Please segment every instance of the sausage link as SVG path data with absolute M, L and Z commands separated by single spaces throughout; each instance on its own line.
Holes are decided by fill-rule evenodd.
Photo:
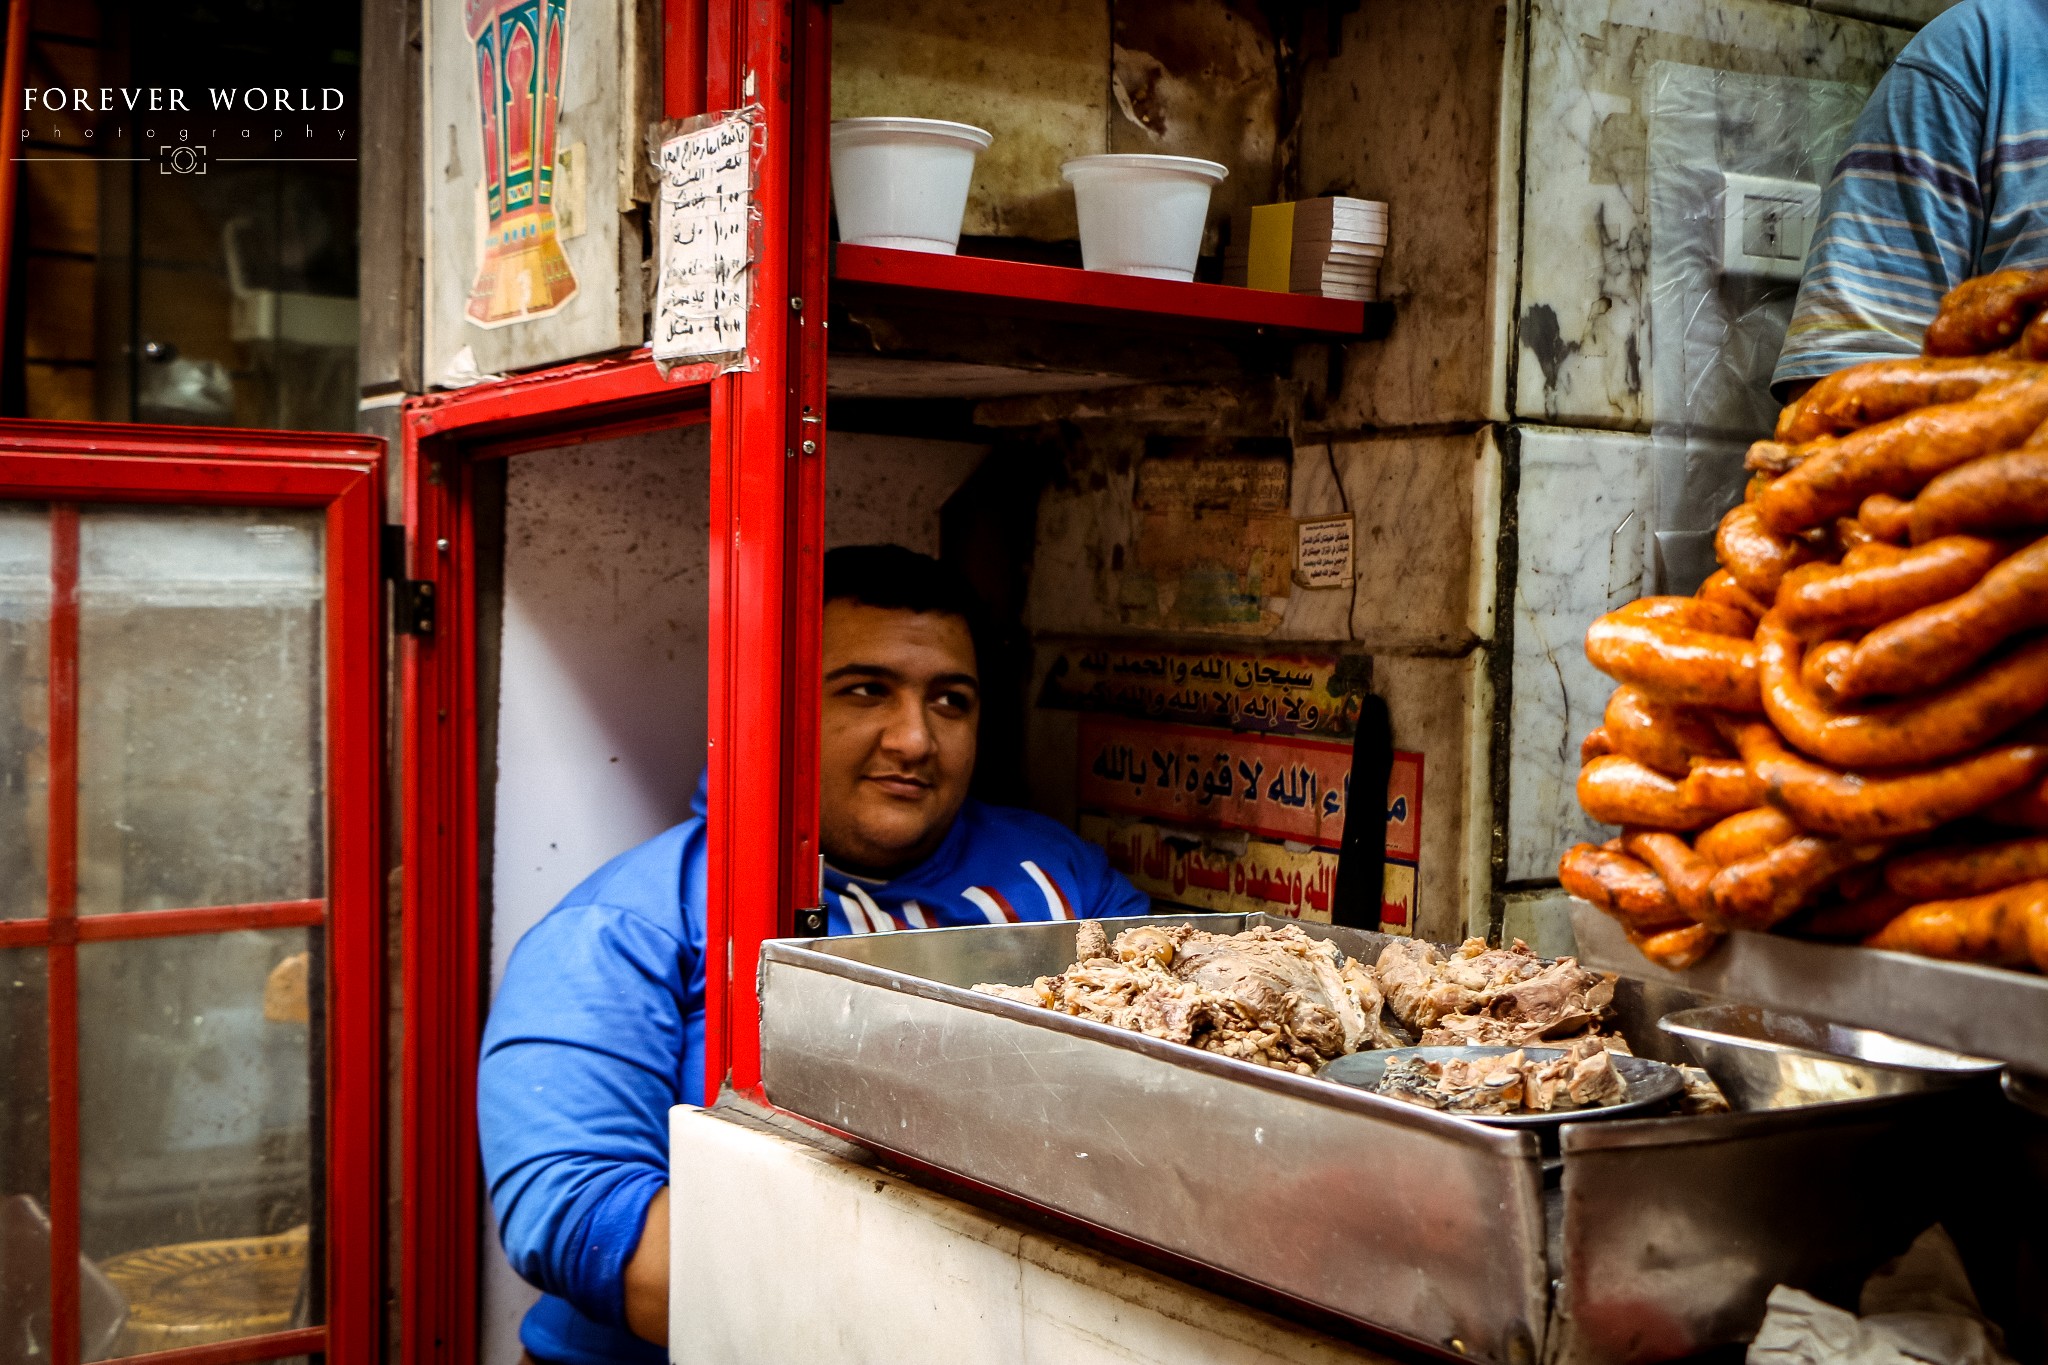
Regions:
M 1820 437 L 1848 432 L 1929 405 L 1962 401 L 1975 396 L 1983 387 L 2028 371 L 2026 364 L 2008 358 L 1946 357 L 1887 358 L 1852 366 L 1822 378 L 1799 399 L 1781 411 L 1776 427 L 1776 440 L 1796 445 Z
M 1878 541 L 1899 545 L 1907 543 L 1910 537 L 1912 503 L 1886 493 L 1876 493 L 1866 498 L 1859 504 L 1856 516 L 1859 525 Z
M 2013 349 L 2015 355 L 2023 359 L 2034 361 L 2048 361 L 2048 310 L 2036 315 L 2023 332 L 2020 340 Z
M 1795 444 L 1782 439 L 1758 440 L 1750 446 L 1745 456 L 1745 468 L 1756 474 L 1773 477 L 1786 473 L 1807 458 L 1824 443 L 1833 443 L 1828 438 L 1822 437 Z
M 1631 831 L 1624 834 L 1624 850 L 1656 873 L 1688 920 L 1697 921 L 1703 910 L 1708 886 L 1719 866 L 1698 855 L 1679 835 L 1660 831 Z M 1652 926 L 1636 926 L 1646 931 Z
M 1806 830 L 1855 840 L 1893 839 L 1926 832 L 1976 812 L 2040 779 L 2048 770 L 2048 744 L 2019 744 L 1999 747 L 1928 771 L 1878 777 L 1838 772 L 1791 752 L 1768 725 L 1754 723 L 1743 726 L 1738 740 L 1750 772 L 1765 786 L 1770 799 Z
M 1694 924 L 1658 933 L 1633 938 L 1638 950 L 1653 964 L 1668 970 L 1681 971 L 1694 965 L 1706 957 L 1725 935 L 1702 924 Z
M 1673 778 L 1684 778 L 1691 770 L 1694 758 L 1724 756 L 1733 752 L 1710 721 L 1694 708 L 1662 701 L 1634 686 L 1619 686 L 1610 698 L 1601 727 L 1607 736 L 1611 752 L 1619 752 Z
M 1938 958 L 2010 966 L 2030 966 L 2048 971 L 2048 880 L 2021 883 L 1980 896 L 1934 901 L 1912 906 L 1864 941 L 1868 946 Z
M 1702 856 L 1719 865 L 1726 865 L 1767 851 L 1797 836 L 1801 832 L 1788 815 L 1774 807 L 1766 806 L 1740 812 L 1725 818 L 1700 833 L 1694 841 L 1694 848 Z
M 1835 545 L 1843 555 L 1861 546 L 1876 543 L 1883 543 L 1855 516 L 1836 518 L 1832 534 Z
M 1976 750 L 2048 705 L 2048 638 L 2033 640 L 1942 690 L 1911 699 L 1856 711 L 1834 711 L 1824 707 L 1800 679 L 1803 645 L 1774 612 L 1759 625 L 1756 656 L 1763 709 L 1789 744 L 1826 764 L 1854 771 L 1930 764 Z
M 1813 548 L 1799 537 L 1772 533 L 1761 524 L 1756 503 L 1743 503 L 1727 513 L 1718 525 L 1714 544 L 1719 561 L 1740 586 L 1766 605 L 1774 600 L 1786 571 L 1816 558 Z
M 2048 878 L 2048 837 L 2035 837 L 1974 846 L 1929 848 L 1891 859 L 1884 866 L 1885 881 L 1893 891 L 1920 901 L 1972 896 L 2002 889 L 2027 881 Z
M 1884 927 L 1911 905 L 1912 899 L 1889 890 L 1879 891 L 1832 905 L 1822 906 L 1803 918 L 1794 928 L 1798 936 L 1852 942 L 1861 941 Z
M 1746 609 L 1706 599 L 1671 595 L 1654 595 L 1636 599 L 1623 605 L 1610 614 L 1627 619 L 1659 622 L 1694 631 L 1750 639 L 1755 625 Z
M 1823 703 L 1831 706 L 1841 700 L 1837 691 L 1836 673 L 1854 647 L 1851 641 L 1833 640 L 1808 645 L 1801 663 L 1801 680 Z
M 1754 808 L 1765 801 L 1766 789 L 1740 758 L 1701 757 L 1694 760 L 1689 773 L 1679 784 L 1680 796 L 1690 806 L 1697 809 L 1713 809 L 1725 815 Z
M 1720 569 L 1706 579 L 1694 595 L 1698 599 L 1734 608 L 1750 619 L 1750 630 L 1767 609 L 1767 605 L 1745 590 L 1726 569 Z
M 1916 545 L 1957 533 L 1997 531 L 2036 526 L 2048 519 L 2048 439 L 2046 426 L 2019 449 L 1976 459 L 1945 472 L 1928 483 L 1913 503 L 1911 532 Z
M 1849 553 L 1840 567 L 1813 564 L 1791 572 L 1781 588 L 1776 608 L 1784 622 L 1802 637 L 1816 639 L 1889 621 L 1925 606 L 1951 598 L 1976 584 L 2002 555 L 2004 547 L 1998 542 L 1973 536 L 1953 536 L 1891 555 L 1865 552 L 1894 549 L 1867 545 Z
M 2029 322 L 2048 302 L 2048 270 L 2003 270 L 1966 280 L 1944 296 L 1924 336 L 1924 352 L 1931 357 L 1982 356 L 2011 344 Z
M 1626 608 L 1597 618 L 1587 632 L 1586 651 L 1589 662 L 1608 675 L 1669 701 L 1744 712 L 1759 711 L 1755 647 L 1747 637 L 1692 627 Z M 1741 617 L 1734 609 L 1692 599 L 1646 599 L 1715 609 L 1731 617 Z
M 1753 799 L 1718 805 L 1709 798 L 1730 794 L 1706 788 L 1689 788 L 1623 754 L 1596 757 L 1581 770 L 1576 789 L 1580 805 L 1589 817 L 1599 823 L 1656 830 L 1689 831 L 1703 828 L 1730 813 L 1756 804 Z
M 1625 854 L 1581 842 L 1566 851 L 1559 864 L 1559 878 L 1565 890 L 1607 912 L 1635 932 L 1652 932 L 1687 923 L 1689 918 L 1679 909 L 1670 888 L 1645 864 Z
M 1812 903 L 1834 878 L 1850 868 L 1880 859 L 1888 846 L 1882 843 L 1863 843 L 1801 835 L 1765 852 L 1721 868 L 1709 884 L 1702 922 L 1718 929 L 1767 929 Z
M 2041 540 L 1994 566 L 1967 592 L 1885 623 L 1838 653 L 1828 680 L 1837 699 L 1847 701 L 1882 695 L 1905 695 L 1941 686 L 1969 669 L 2015 633 L 2048 625 L 2048 539 Z
M 1863 429 L 1811 455 L 1763 489 L 1755 502 L 1763 527 L 1778 534 L 1794 534 L 1851 511 L 1873 493 L 1912 494 L 1940 473 L 1981 456 L 2014 447 L 2048 418 L 2048 376 L 1994 384 L 1967 401 L 1926 407 Z
M 1608 731 L 1604 726 L 1597 726 L 1582 741 L 1580 748 L 1580 757 L 1582 765 L 1596 757 L 1616 752 Z

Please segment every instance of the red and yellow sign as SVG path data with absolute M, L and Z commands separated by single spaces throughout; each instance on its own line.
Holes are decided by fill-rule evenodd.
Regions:
M 1110 862 L 1142 891 L 1180 905 L 1226 913 L 1265 913 L 1324 923 L 1331 922 L 1338 859 L 1336 853 L 1314 849 L 1297 852 L 1277 843 L 1249 839 L 1241 851 L 1231 852 L 1174 834 L 1150 823 L 1084 814 L 1078 823 L 1081 836 L 1104 847 Z

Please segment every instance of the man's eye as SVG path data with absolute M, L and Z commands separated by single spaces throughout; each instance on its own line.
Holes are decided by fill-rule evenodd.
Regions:
M 961 692 L 947 692 L 939 695 L 935 704 L 940 710 L 950 714 L 963 715 L 971 713 L 976 700 L 972 694 Z
M 880 699 L 886 697 L 887 689 L 883 683 L 869 681 L 856 683 L 842 690 L 840 695 L 865 699 Z

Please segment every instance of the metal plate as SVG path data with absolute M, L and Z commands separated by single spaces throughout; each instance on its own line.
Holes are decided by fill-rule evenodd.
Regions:
M 1566 1123 L 1647 1115 L 1683 1092 L 1683 1079 L 1673 1066 L 1647 1058 L 1615 1055 L 1614 1066 L 1628 1084 L 1628 1098 L 1620 1103 L 1594 1108 L 1572 1108 L 1547 1112 L 1483 1115 L 1442 1111 L 1455 1118 L 1498 1127 L 1544 1129 L 1559 1127 Z M 1547 1060 L 1563 1056 L 1563 1049 L 1534 1047 L 1517 1049 L 1501 1046 L 1441 1046 L 1389 1049 L 1351 1054 L 1335 1060 L 1320 1071 L 1319 1078 L 1374 1093 L 1389 1064 L 1415 1056 L 1431 1062 L 1499 1056 L 1520 1050 L 1533 1059 Z
M 1789 1107 L 1990 1082 L 2003 1068 L 2003 1064 L 1917 1044 L 1877 1031 L 1844 1026 L 1748 1004 L 1721 1004 L 1674 1012 L 1657 1021 L 1660 1029 L 1681 1039 L 1736 1109 L 1746 1111 Z
M 1588 903 L 1573 902 L 1573 923 L 1582 961 L 1589 966 L 1680 986 L 1722 999 L 1754 1003 L 1877 1030 L 1968 1055 L 1999 1060 L 2048 1078 L 2048 978 L 2018 971 L 1945 961 L 1865 948 L 1811 943 L 1765 934 L 1735 932 L 1703 962 L 1680 973 L 1650 965 L 1629 942 L 1617 923 Z

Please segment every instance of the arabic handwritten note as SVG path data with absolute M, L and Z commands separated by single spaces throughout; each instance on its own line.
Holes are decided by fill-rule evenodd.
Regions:
M 1310 588 L 1347 587 L 1354 581 L 1353 556 L 1354 518 L 1349 514 L 1309 519 L 1297 522 L 1297 553 L 1296 582 Z
M 753 122 L 744 109 L 706 121 L 663 142 L 659 150 L 660 205 L 657 274 L 652 344 L 653 359 L 664 364 L 744 356 L 751 268 L 751 147 Z

